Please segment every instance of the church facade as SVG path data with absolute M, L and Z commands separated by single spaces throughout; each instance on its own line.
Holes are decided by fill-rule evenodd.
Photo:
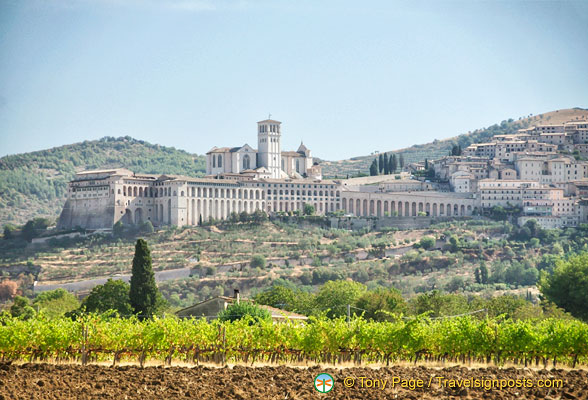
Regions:
M 212 177 L 231 178 L 242 177 L 276 179 L 301 179 L 306 178 L 321 179 L 321 170 L 319 165 L 313 162 L 311 151 L 302 143 L 296 151 L 281 151 L 281 139 L 282 129 L 280 121 L 268 119 L 257 122 L 257 150 L 246 144 L 239 147 L 213 147 L 206 155 L 206 175 Z

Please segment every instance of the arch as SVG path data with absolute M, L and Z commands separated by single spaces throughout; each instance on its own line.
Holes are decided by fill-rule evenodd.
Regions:
M 418 205 L 418 212 L 424 212 L 424 206 L 422 202 L 419 202 Z
M 396 202 L 394 201 L 390 201 L 390 215 L 393 216 L 395 215 L 396 209 Z
M 363 215 L 363 216 L 367 216 L 369 215 L 368 202 L 366 198 L 365 200 L 364 198 L 362 207 Z
M 123 224 L 127 224 L 129 225 L 133 224 L 133 215 L 131 210 L 130 209 L 126 209 L 125 212 L 125 214 L 123 218 Z
M 137 208 L 135 211 L 135 216 L 134 221 L 137 226 L 143 222 L 143 213 L 142 208 Z
M 360 199 L 356 199 L 356 216 L 360 216 L 361 214 L 361 201 Z
M 245 154 L 243 158 L 243 164 L 242 162 L 243 168 L 243 170 L 247 170 L 250 169 L 250 159 L 249 155 Z
M 432 210 L 432 215 L 436 217 L 438 212 L 438 207 L 437 203 L 433 203 Z
M 143 189 L 141 186 L 139 189 L 138 195 L 139 197 L 143 197 Z
M 384 205 L 383 208 L 384 206 L 383 212 L 385 216 L 387 213 L 388 217 L 390 215 L 389 210 L 389 206 L 387 201 L 384 201 Z
M 125 186 L 123 186 L 123 196 L 127 196 L 127 187 Z
M 343 210 L 347 211 L 347 201 L 344 197 L 344 199 L 342 199 L 342 206 Z
M 222 157 L 219 153 L 218 158 L 217 166 L 220 168 L 222 167 Z
M 431 214 L 431 205 L 430 203 L 426 203 L 425 206 L 425 211 L 427 216 L 430 216 Z
M 171 199 L 168 199 L 168 206 L 167 204 L 168 210 L 167 209 L 168 214 L 167 219 L 167 223 L 171 225 L 172 221 L 171 204 Z
M 417 214 L 417 206 L 416 202 L 413 202 L 412 205 L 412 216 L 416 216 Z
M 461 205 L 460 210 L 460 215 L 463 216 L 465 215 L 465 206 L 463 205 Z
M 137 192 L 137 187 L 135 187 L 137 186 L 133 187 L 133 197 L 137 197 L 138 191 Z
M 163 204 L 160 204 L 159 207 L 160 208 L 159 217 L 160 224 L 163 224 L 164 222 L 164 208 Z
M 402 216 L 403 210 L 403 204 L 400 200 L 398 203 L 398 215 L 399 217 Z
M 378 217 L 382 217 L 382 204 L 381 200 L 377 200 L 376 207 L 376 214 Z
M 405 216 L 410 216 L 410 203 L 407 201 L 406 200 L 404 207 L 405 212 Z
M 446 216 L 451 216 L 452 214 L 452 209 L 451 204 L 447 204 L 446 207 Z

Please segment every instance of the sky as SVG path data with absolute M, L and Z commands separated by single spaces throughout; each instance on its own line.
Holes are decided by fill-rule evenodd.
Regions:
M 196 0 L 0 0 L 0 156 L 37 150 L 108 136 L 128 136 L 201 154 L 216 146 L 257 145 L 256 122 L 269 116 L 282 122 L 282 149 L 295 150 L 302 140 L 320 159 L 335 160 L 406 147 L 450 137 L 505 120 L 570 107 L 588 108 L 588 1 L 494 1 Z

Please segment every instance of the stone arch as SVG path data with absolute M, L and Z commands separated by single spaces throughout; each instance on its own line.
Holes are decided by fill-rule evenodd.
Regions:
M 168 205 L 167 203 L 168 211 L 167 209 L 168 214 L 167 219 L 167 223 L 171 225 L 172 221 L 171 204 L 171 199 L 168 199 Z
M 376 207 L 376 214 L 378 217 L 382 217 L 382 204 L 381 200 L 377 200 Z
M 407 200 L 405 203 L 405 216 L 410 216 L 410 204 Z
M 431 205 L 430 203 L 426 203 L 425 208 L 426 215 L 429 216 L 431 215 Z
M 417 214 L 417 204 L 416 202 L 412 202 L 412 216 L 416 216 Z
M 349 211 L 347 209 L 347 199 L 343 198 L 345 199 L 342 199 L 342 204 L 343 210 L 347 211 L 345 212 Z
M 433 203 L 432 210 L 432 214 L 433 216 L 437 216 L 438 211 L 438 207 L 437 203 Z
M 418 212 L 424 212 L 424 207 L 422 202 L 419 202 L 418 205 Z
M 143 189 L 141 186 L 139 189 L 138 195 L 139 197 L 143 197 Z
M 162 225 L 164 222 L 164 208 L 163 204 L 160 204 L 159 207 L 160 211 L 159 214 L 159 221 Z
M 137 187 L 135 187 L 137 186 L 133 187 L 133 197 L 137 197 L 138 191 L 137 192 Z
M 125 214 L 123 218 L 123 224 L 127 224 L 129 225 L 133 224 L 133 215 L 132 210 L 128 209 L 126 209 L 125 212 Z
M 402 216 L 403 208 L 403 204 L 400 200 L 398 203 L 398 216 Z
M 356 215 L 359 216 L 361 215 L 361 201 L 360 199 L 356 199 Z
M 142 208 L 137 208 L 135 211 L 135 216 L 134 221 L 137 226 L 143 222 L 143 213 Z

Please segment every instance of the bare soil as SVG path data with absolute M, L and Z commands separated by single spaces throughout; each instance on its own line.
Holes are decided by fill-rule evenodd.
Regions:
M 345 399 L 550 399 L 588 399 L 588 370 L 538 370 L 507 368 L 503 369 L 492 367 L 471 369 L 459 367 L 438 368 L 396 366 L 388 368 L 350 368 L 338 369 L 317 367 L 299 368 L 282 366 L 274 367 L 248 367 L 240 366 L 221 368 L 200 366 L 194 367 L 152 367 L 126 366 L 112 367 L 97 365 L 13 364 L 0 364 L 0 399 L 183 399 L 313 399 L 322 398 Z M 478 378 L 483 379 L 528 379 L 535 384 L 541 379 L 562 379 L 562 388 L 509 388 L 492 390 L 439 387 L 436 377 L 451 379 Z M 335 386 L 329 393 L 319 394 L 313 386 L 314 377 L 323 372 L 329 373 L 335 379 Z M 426 387 L 412 390 L 408 388 L 392 387 L 393 377 L 401 379 L 422 379 Z M 389 381 L 385 388 L 361 388 L 360 377 Z M 344 380 L 349 377 L 356 378 L 354 387 L 345 387 Z M 427 387 L 432 376 L 433 384 Z

